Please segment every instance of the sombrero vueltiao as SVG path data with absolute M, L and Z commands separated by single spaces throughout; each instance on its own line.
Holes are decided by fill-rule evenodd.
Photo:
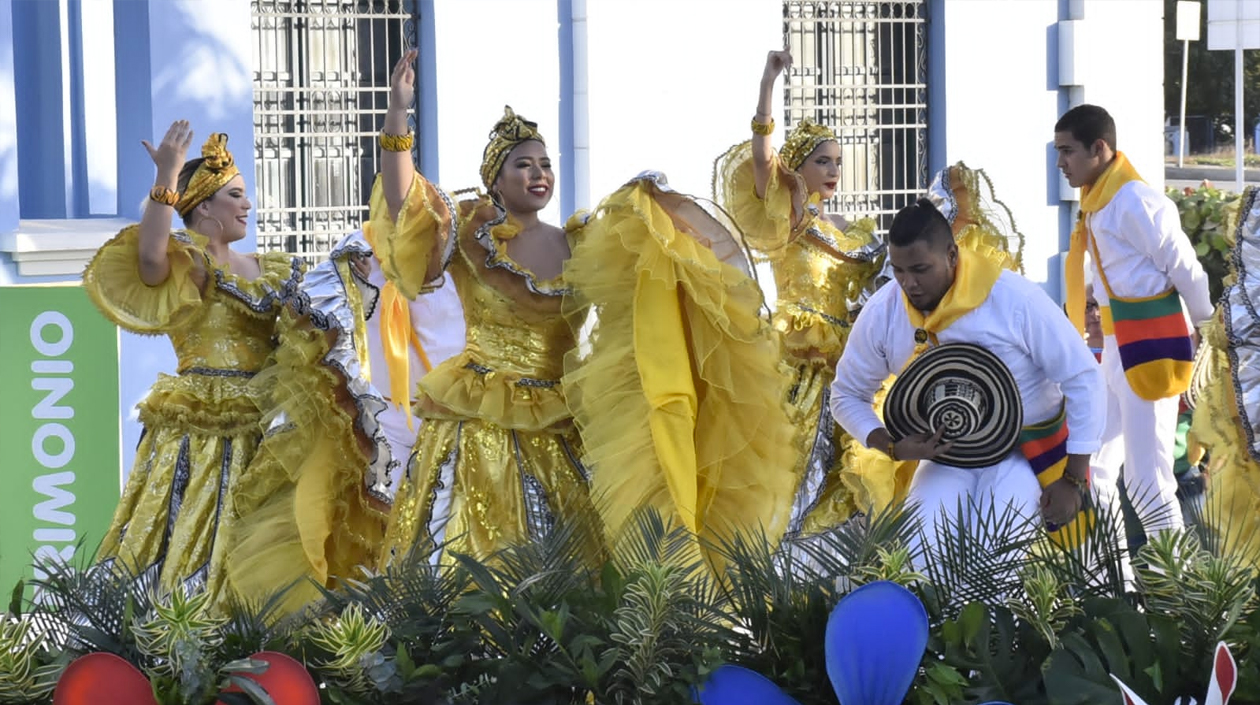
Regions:
M 932 348 L 919 356 L 900 374 L 887 395 L 884 407 L 884 419 L 888 430 L 895 441 L 917 433 L 931 434 L 944 427 L 943 440 L 954 442 L 950 450 L 932 459 L 942 464 L 963 468 L 980 468 L 997 464 L 1015 448 L 1023 423 L 1022 404 L 1014 378 L 1003 362 L 987 349 L 973 344 L 953 343 Z

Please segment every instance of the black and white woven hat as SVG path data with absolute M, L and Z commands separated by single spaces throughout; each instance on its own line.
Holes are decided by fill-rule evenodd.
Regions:
M 932 434 L 944 427 L 943 439 L 954 443 L 948 452 L 934 458 L 937 463 L 964 468 L 977 468 L 991 466 L 1001 461 L 1014 449 L 1023 425 L 1022 404 L 1014 378 L 1004 363 L 987 349 L 973 344 L 953 343 L 932 348 L 915 359 L 898 377 L 887 395 L 884 406 L 884 421 L 895 441 L 917 433 Z

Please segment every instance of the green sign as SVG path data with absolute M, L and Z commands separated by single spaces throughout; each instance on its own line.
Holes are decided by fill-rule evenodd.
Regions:
M 117 329 L 94 308 L 80 286 L 0 287 L 0 483 L 0 593 L 6 596 L 19 579 L 33 576 L 33 557 L 82 561 L 92 557 L 76 555 L 76 551 L 94 553 L 108 526 L 120 494 L 120 440 Z

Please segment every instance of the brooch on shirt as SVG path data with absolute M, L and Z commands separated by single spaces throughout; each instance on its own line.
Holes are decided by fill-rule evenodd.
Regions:
M 928 332 L 925 329 L 919 328 L 914 331 L 914 339 L 915 343 L 920 345 L 928 342 L 929 338 Z

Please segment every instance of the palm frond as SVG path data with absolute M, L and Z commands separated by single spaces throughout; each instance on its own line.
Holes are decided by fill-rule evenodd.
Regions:
M 51 635 L 58 647 L 72 653 L 106 652 L 115 654 L 134 664 L 142 663 L 143 655 L 137 647 L 131 630 L 133 618 L 150 612 L 158 578 L 156 568 L 134 575 L 123 563 L 111 561 L 92 565 L 73 564 L 62 561 L 44 563 L 31 583 L 34 595 L 31 606 L 32 618 L 40 631 Z
M 1128 589 L 1124 567 L 1130 560 L 1123 518 L 1118 510 L 1109 505 L 1092 506 L 1093 522 L 1076 522 L 1065 529 L 1068 533 L 1066 543 L 1043 536 L 1038 538 L 1029 557 L 1030 567 L 1047 570 L 1055 580 L 1080 599 L 1092 597 L 1122 597 Z
M 969 603 L 1001 604 L 1006 596 L 1021 589 L 1019 574 L 1031 548 L 1041 536 L 1041 524 L 1038 519 L 1025 516 L 1012 505 L 1000 508 L 990 503 L 982 508 L 972 497 L 958 500 L 957 511 L 950 515 L 939 515 L 931 522 L 935 540 L 930 540 L 925 531 L 921 533 L 923 574 L 929 578 L 924 588 L 925 604 L 934 621 L 955 616 Z
M 907 548 L 912 561 L 918 560 L 918 556 L 912 546 L 918 546 L 914 538 L 921 530 L 917 504 L 907 503 L 891 506 L 876 514 L 855 517 L 831 529 L 809 536 L 785 541 L 785 548 L 793 554 L 792 568 L 808 581 L 833 580 L 840 576 L 848 576 L 865 566 L 874 565 L 879 561 L 879 550 L 899 546 Z

